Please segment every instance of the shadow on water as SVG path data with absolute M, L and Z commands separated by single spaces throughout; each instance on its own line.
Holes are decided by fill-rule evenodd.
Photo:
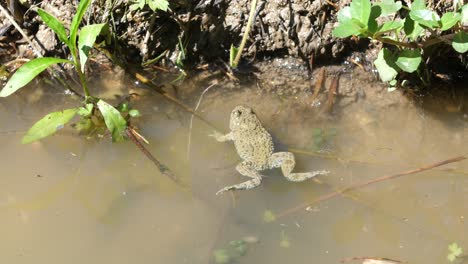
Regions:
M 443 108 L 427 111 L 440 101 L 428 101 L 420 108 L 404 97 L 383 106 L 376 106 L 369 102 L 380 100 L 379 95 L 338 110 L 339 115 L 324 115 L 304 101 L 305 94 L 288 97 L 262 92 L 256 87 L 247 87 L 229 92 L 218 87 L 206 94 L 198 113 L 227 133 L 230 112 L 236 105 L 243 104 L 253 107 L 263 124 L 273 135 L 280 149 L 295 150 L 297 163 L 296 171 L 328 170 L 332 173 L 307 182 L 293 183 L 286 181 L 279 170 L 267 171 L 261 186 L 255 189 L 215 196 L 219 188 L 245 180 L 234 169 L 239 160 L 232 143 L 219 143 L 207 136 L 213 129 L 195 119 L 191 131 L 188 124 L 190 116 L 158 95 L 137 90 L 142 95 L 136 105 L 143 115 L 137 124 L 142 134 L 150 141 L 149 150 L 191 186 L 191 192 L 184 191 L 160 173 L 131 143 L 111 144 L 109 139 L 96 142 L 83 139 L 66 130 L 52 137 L 30 145 L 20 145 L 22 134 L 33 122 L 52 110 L 75 104 L 73 100 L 57 93 L 31 97 L 31 88 L 11 98 L 0 100 L 0 118 L 4 132 L 0 135 L 2 168 L 0 187 L 1 247 L 3 251 L 0 260 L 5 263 L 69 263 L 72 258 L 88 263 L 223 263 L 229 255 L 235 263 L 335 263 L 344 258 L 358 256 L 386 257 L 416 263 L 445 262 L 448 244 L 455 242 L 467 249 L 468 169 L 467 162 L 455 163 L 416 174 L 350 191 L 348 195 L 318 203 L 270 222 L 275 215 L 339 189 L 386 175 L 402 172 L 466 153 L 467 131 L 467 117 L 462 108 L 445 116 Z M 191 136 L 190 152 L 187 156 L 187 145 L 189 132 Z M 362 89 L 369 89 L 370 83 L 362 83 Z M 343 78 L 339 85 L 346 86 L 347 79 Z M 194 108 L 196 101 L 192 94 L 191 103 Z M 316 153 L 315 157 L 301 152 Z M 200 92 L 204 87 L 194 87 Z

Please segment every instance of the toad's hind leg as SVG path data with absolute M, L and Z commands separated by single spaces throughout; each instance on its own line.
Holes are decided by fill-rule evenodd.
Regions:
M 232 190 L 251 189 L 256 187 L 261 184 L 262 175 L 251 167 L 248 162 L 244 161 L 245 162 L 240 163 L 236 166 L 236 170 L 241 174 L 244 176 L 251 177 L 252 179 L 248 181 L 243 182 L 239 184 L 234 185 L 225 187 L 217 192 L 216 195 L 218 195 L 230 190 Z
M 279 152 L 273 153 L 269 160 L 269 168 L 276 168 L 281 167 L 282 172 L 285 177 L 290 181 L 297 182 L 301 182 L 305 180 L 309 179 L 318 175 L 328 174 L 330 172 L 323 170 L 319 171 L 315 171 L 303 173 L 291 173 L 295 165 L 295 160 L 294 155 L 290 152 Z

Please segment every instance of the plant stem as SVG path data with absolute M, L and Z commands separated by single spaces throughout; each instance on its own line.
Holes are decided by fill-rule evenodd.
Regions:
M 87 85 L 86 81 L 85 76 L 81 69 L 81 65 L 77 55 L 77 48 L 73 46 L 73 50 L 70 46 L 71 53 L 73 58 L 75 68 L 79 76 L 80 82 L 82 86 L 85 96 L 85 98 L 88 98 L 90 95 Z
M 241 43 L 239 47 L 238 53 L 237 53 L 232 66 L 235 68 L 236 68 L 240 60 L 244 46 L 245 46 L 249 33 L 250 33 L 251 25 L 252 24 L 255 13 L 257 0 L 252 0 L 251 5 L 251 7 L 248 20 L 246 27 Z

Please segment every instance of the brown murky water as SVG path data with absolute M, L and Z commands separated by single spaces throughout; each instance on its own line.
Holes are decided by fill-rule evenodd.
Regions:
M 47 112 L 75 105 L 75 101 L 67 99 L 56 91 L 36 98 L 31 97 L 32 87 L 20 95 L 0 100 L 0 118 L 3 132 L 0 136 L 2 173 L 0 180 L 0 235 L 0 263 L 216 263 L 213 254 L 223 249 L 233 257 L 233 263 L 337 263 L 344 258 L 362 256 L 384 257 L 415 263 L 446 263 L 447 246 L 454 241 L 468 251 L 468 162 L 464 161 L 369 186 L 324 202 L 312 204 L 308 209 L 288 210 L 341 188 L 378 177 L 417 168 L 449 158 L 467 154 L 468 117 L 459 111 L 445 111 L 443 107 L 422 109 L 407 102 L 383 108 L 357 104 L 340 115 L 321 115 L 317 109 L 309 109 L 299 106 L 299 100 L 282 98 L 271 94 L 260 94 L 255 86 L 232 92 L 222 92 L 216 86 L 206 95 L 199 108 L 202 115 L 223 131 L 227 130 L 230 111 L 238 104 L 250 105 L 277 140 L 279 148 L 296 151 L 297 171 L 328 169 L 332 174 L 318 177 L 318 181 L 295 183 L 287 182 L 278 170 L 269 171 L 261 186 L 253 190 L 215 196 L 215 192 L 224 186 L 245 180 L 233 169 L 239 160 L 231 143 L 219 143 L 207 136 L 213 129 L 196 119 L 190 131 L 190 116 L 157 96 L 148 94 L 138 101 L 138 107 L 143 115 L 139 124 L 142 133 L 151 143 L 149 150 L 192 186 L 191 194 L 182 190 L 167 179 L 130 143 L 111 144 L 109 139 L 98 142 L 87 141 L 66 131 L 40 142 L 29 145 L 20 145 L 22 133 Z M 246 239 L 252 242 L 236 247 L 246 255 L 240 256 L 230 242 Z M 269 211 L 279 217 L 274 222 L 265 222 L 264 216 Z M 191 138 L 190 151 L 188 145 L 189 132 Z

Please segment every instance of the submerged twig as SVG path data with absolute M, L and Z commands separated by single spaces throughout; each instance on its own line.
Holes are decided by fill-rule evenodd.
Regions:
M 193 123 L 193 119 L 194 115 L 192 113 L 190 120 L 188 137 L 187 154 L 187 160 L 188 160 L 190 156 L 191 142 L 191 138 Z M 216 85 L 218 83 L 214 83 L 204 89 L 200 96 L 196 106 L 194 109 L 195 113 L 196 112 L 202 100 L 205 93 L 209 91 L 212 87 Z
M 326 81 L 327 74 L 326 69 L 323 67 L 320 71 L 316 82 L 314 88 L 312 97 L 310 101 L 312 104 L 316 100 L 323 86 L 325 79 Z
M 130 126 L 128 126 L 126 130 L 125 129 L 126 134 L 131 140 L 146 157 L 151 160 L 162 174 L 168 177 L 178 185 L 184 188 L 186 187 L 184 183 L 166 166 L 156 159 L 143 145 L 139 140 L 137 135 L 140 135 Z
M 383 181 L 397 178 L 402 176 L 414 174 L 447 164 L 456 162 L 467 159 L 463 156 L 459 156 L 457 157 L 445 160 L 425 166 L 420 168 L 407 171 L 392 175 L 388 175 L 381 177 L 368 181 L 361 183 L 356 184 L 345 188 L 322 196 L 318 198 L 311 202 L 307 202 L 294 207 L 284 211 L 278 214 L 277 218 L 283 217 L 297 211 L 308 207 L 315 203 L 324 201 L 335 197 L 343 194 L 352 190 L 354 190 L 376 183 Z
M 339 82 L 340 74 L 339 74 L 335 76 L 332 81 L 328 92 L 328 96 L 327 103 L 325 111 L 329 113 L 330 113 L 333 107 L 337 95 Z

